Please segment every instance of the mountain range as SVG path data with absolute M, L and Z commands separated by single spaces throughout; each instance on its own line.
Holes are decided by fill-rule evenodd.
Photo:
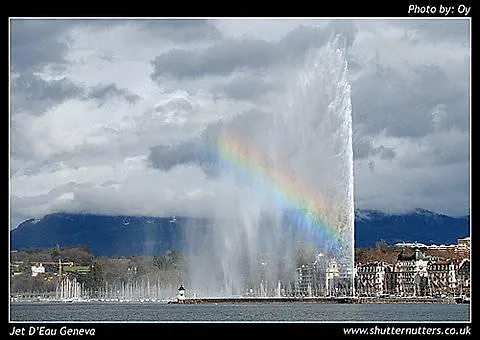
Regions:
M 40 219 L 30 219 L 23 222 L 10 232 L 10 250 L 20 250 L 30 248 L 36 248 L 79 245 L 86 246 L 97 256 L 159 255 L 168 250 L 175 250 L 180 251 L 185 247 L 185 227 L 208 228 L 208 220 L 183 217 L 149 217 L 127 216 L 108 216 L 83 214 L 56 213 L 47 215 Z M 452 217 L 421 209 L 417 209 L 411 212 L 403 214 L 389 214 L 373 210 L 357 210 L 355 214 L 355 244 L 356 248 L 374 246 L 379 240 L 391 244 L 402 242 L 419 242 L 427 244 L 447 244 L 456 243 L 458 238 L 469 236 L 469 226 L 470 220 L 469 216 L 459 217 Z

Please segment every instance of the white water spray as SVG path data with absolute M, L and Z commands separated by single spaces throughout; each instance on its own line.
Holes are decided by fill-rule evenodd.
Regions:
M 204 229 L 186 228 L 190 255 L 188 284 L 201 296 L 239 296 L 254 291 L 261 295 L 274 296 L 279 294 L 281 286 L 290 287 L 294 281 L 296 248 L 309 245 L 316 247 L 318 252 L 324 252 L 329 237 L 336 237 L 343 241 L 335 259 L 348 275 L 353 273 L 354 237 L 353 162 L 350 86 L 347 76 L 346 47 L 344 39 L 336 35 L 321 49 L 310 51 L 303 66 L 284 83 L 288 87 L 287 95 L 279 98 L 279 109 L 267 118 L 251 122 L 251 127 L 241 132 L 237 131 L 234 124 L 226 124 L 221 127 L 223 133 L 232 136 L 255 155 L 262 155 L 262 176 L 253 171 L 258 160 L 249 154 L 240 160 L 247 163 L 251 173 L 245 179 L 237 163 L 238 169 L 224 166 L 221 179 L 232 188 L 230 199 L 217 202 L 211 224 Z M 322 212 L 329 218 L 315 230 L 306 230 L 306 225 L 300 218 L 295 221 L 285 222 L 285 214 L 295 201 L 307 200 L 304 187 L 322 198 Z M 285 186 L 278 178 L 268 179 L 269 173 L 285 174 L 303 184 L 286 191 Z

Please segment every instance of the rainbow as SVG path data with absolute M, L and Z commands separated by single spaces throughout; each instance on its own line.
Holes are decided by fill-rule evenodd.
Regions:
M 338 231 L 333 214 L 328 210 L 324 199 L 317 193 L 312 191 L 308 185 L 296 178 L 289 172 L 269 164 L 263 155 L 232 134 L 222 131 L 218 137 L 217 154 L 223 165 L 243 177 L 263 184 L 271 195 L 274 202 L 283 210 L 288 221 L 294 225 L 303 229 L 309 236 L 314 238 L 318 247 L 326 251 L 337 254 L 341 253 L 345 242 Z

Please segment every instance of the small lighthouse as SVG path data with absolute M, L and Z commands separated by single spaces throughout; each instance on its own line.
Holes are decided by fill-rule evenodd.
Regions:
M 185 289 L 182 284 L 181 286 L 180 284 L 180 287 L 178 289 L 177 301 L 180 303 L 184 301 L 185 299 Z

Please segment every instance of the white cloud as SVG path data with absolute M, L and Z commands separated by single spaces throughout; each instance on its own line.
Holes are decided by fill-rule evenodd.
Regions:
M 209 177 L 195 165 L 182 165 L 163 172 L 153 168 L 146 161 L 151 148 L 160 145 L 175 145 L 197 139 L 206 127 L 234 117 L 245 117 L 254 130 L 256 122 L 252 112 L 276 113 L 284 104 L 285 89 L 296 73 L 307 47 L 321 45 L 333 26 L 349 34 L 352 43 L 348 49 L 349 71 L 352 93 L 356 159 L 355 167 L 356 201 L 358 207 L 401 211 L 413 208 L 423 208 L 454 214 L 468 214 L 469 66 L 468 26 L 464 20 L 441 25 L 439 20 L 412 21 L 392 20 L 359 20 L 329 24 L 328 20 L 279 20 L 254 19 L 187 22 L 105 21 L 53 21 L 19 22 L 12 33 L 12 81 L 17 84 L 12 93 L 11 131 L 12 153 L 12 217 L 14 221 L 57 211 L 83 211 L 121 214 L 207 214 L 212 204 L 228 197 L 228 193 L 239 189 L 222 177 Z M 38 55 L 40 38 L 49 50 Z M 29 82 L 36 85 L 34 94 L 23 85 Z M 180 54 L 183 59 L 170 58 Z

